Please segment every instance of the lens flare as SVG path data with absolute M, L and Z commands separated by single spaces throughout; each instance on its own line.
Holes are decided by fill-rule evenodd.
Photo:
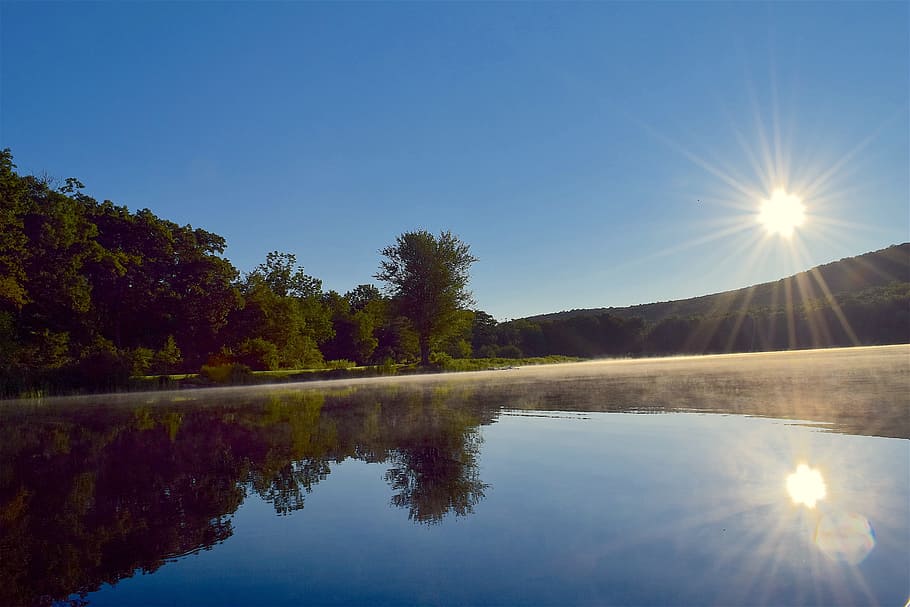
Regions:
M 831 512 L 822 517 L 817 526 L 815 537 L 815 543 L 822 552 L 831 559 L 845 562 L 856 565 L 866 558 L 875 546 L 875 534 L 870 522 L 859 513 Z
M 766 229 L 770 233 L 789 238 L 793 235 L 795 228 L 803 224 L 805 220 L 805 207 L 798 196 L 788 193 L 781 189 L 776 189 L 768 200 L 763 200 L 759 211 L 758 220 Z
M 817 501 L 824 498 L 827 492 L 825 483 L 821 474 L 817 469 L 811 468 L 806 463 L 800 463 L 797 468 L 796 471 L 788 476 L 786 482 L 787 490 L 794 504 L 802 504 L 811 509 L 815 508 Z

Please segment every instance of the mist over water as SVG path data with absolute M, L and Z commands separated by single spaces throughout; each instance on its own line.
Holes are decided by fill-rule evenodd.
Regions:
M 2 604 L 47 604 L 70 597 L 96 604 L 403 604 L 892 604 L 904 602 L 910 586 L 910 346 L 661 359 L 606 361 L 475 373 L 64 399 L 0 405 L 0 521 Z

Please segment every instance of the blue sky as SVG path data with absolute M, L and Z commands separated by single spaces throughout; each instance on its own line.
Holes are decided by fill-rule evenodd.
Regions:
M 228 241 L 227 257 L 241 270 L 250 270 L 272 250 L 294 252 L 306 271 L 340 293 L 374 279 L 381 248 L 409 229 L 451 230 L 468 242 L 478 259 L 471 282 L 478 307 L 502 319 L 575 308 L 625 305 L 693 296 L 771 280 L 817 264 L 910 240 L 910 92 L 910 4 L 890 3 L 286 3 L 3 3 L 0 75 L 0 145 L 11 148 L 21 171 L 80 177 L 90 195 L 222 234 Z M 792 240 L 767 235 L 755 219 L 760 199 L 778 186 L 802 196 L 809 217 Z

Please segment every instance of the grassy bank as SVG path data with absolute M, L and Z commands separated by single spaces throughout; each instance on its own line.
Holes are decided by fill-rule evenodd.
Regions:
M 130 381 L 129 391 L 141 391 L 163 389 L 197 388 L 224 385 L 253 385 L 384 376 L 491 370 L 522 366 L 576 362 L 585 359 L 558 355 L 541 357 L 513 358 L 476 358 L 454 359 L 443 356 L 426 368 L 416 364 L 395 364 L 368 366 L 354 366 L 338 368 L 278 370 L 272 371 L 253 371 L 235 366 L 226 365 L 222 367 L 206 369 L 206 373 L 133 377 Z

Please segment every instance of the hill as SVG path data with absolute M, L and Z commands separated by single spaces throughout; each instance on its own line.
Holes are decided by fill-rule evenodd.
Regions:
M 521 319 L 500 324 L 483 333 L 475 330 L 473 346 L 475 353 L 495 353 L 502 357 L 558 355 L 585 357 L 636 356 L 764 351 L 883 344 L 910 343 L 910 242 L 877 251 L 819 266 L 783 279 L 731 291 L 687 299 L 626 307 L 577 310 Z
M 779 280 L 734 290 L 679 300 L 644 304 L 626 307 L 614 307 L 573 310 L 534 316 L 523 319 L 531 322 L 556 321 L 607 314 L 627 319 L 636 317 L 653 324 L 673 316 L 684 318 L 696 316 L 708 317 L 747 310 L 754 311 L 784 307 L 788 294 L 796 304 L 848 294 L 857 294 L 870 289 L 888 286 L 893 283 L 910 283 L 910 243 L 905 243 L 826 264 Z

